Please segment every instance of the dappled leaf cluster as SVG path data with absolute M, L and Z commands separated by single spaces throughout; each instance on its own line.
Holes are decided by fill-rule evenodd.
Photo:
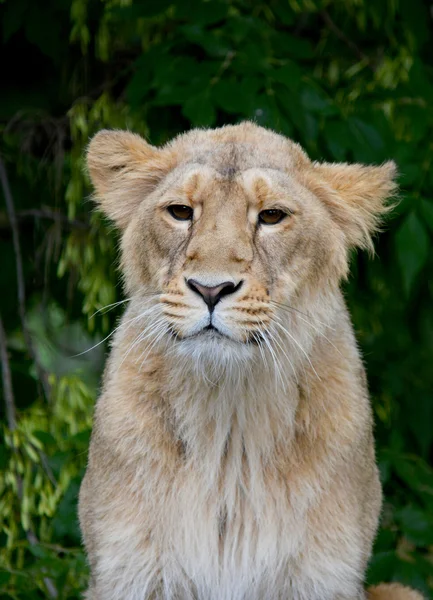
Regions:
M 132 129 L 159 145 L 190 126 L 211 127 L 251 119 L 299 141 L 313 159 L 378 163 L 391 158 L 398 162 L 401 190 L 399 200 L 376 243 L 377 257 L 355 256 L 345 291 L 365 360 L 375 413 L 378 457 L 386 497 L 382 521 L 368 575 L 370 583 L 396 579 L 422 590 L 427 598 L 433 598 L 433 285 L 432 274 L 433 196 L 433 26 L 431 4 L 422 0 L 348 0 L 339 3 L 320 0 L 3 0 L 0 4 L 2 84 L 0 99 L 1 196 L 10 200 L 0 207 L 0 229 L 2 293 L 0 297 L 0 343 L 3 377 L 0 417 L 3 434 L 0 444 L 0 598 L 79 598 L 88 578 L 76 518 L 77 491 L 84 469 L 93 408 L 109 336 L 121 310 L 122 293 L 116 259 L 117 234 L 93 209 L 82 157 L 90 136 L 103 127 Z

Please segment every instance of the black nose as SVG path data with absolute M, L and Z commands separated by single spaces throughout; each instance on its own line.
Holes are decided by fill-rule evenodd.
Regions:
M 215 305 L 219 302 L 222 297 L 233 293 L 240 289 L 242 282 L 241 280 L 237 285 L 231 282 L 224 282 L 216 286 L 209 287 L 201 284 L 193 279 L 188 279 L 186 282 L 190 289 L 201 296 L 208 307 L 211 313 L 214 309 Z

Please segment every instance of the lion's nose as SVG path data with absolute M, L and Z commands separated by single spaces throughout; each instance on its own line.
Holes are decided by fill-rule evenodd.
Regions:
M 235 293 L 242 285 L 242 280 L 236 285 L 232 282 L 227 281 L 215 286 L 210 287 L 201 284 L 197 281 L 193 279 L 188 279 L 186 283 L 190 289 L 201 296 L 208 307 L 210 312 L 213 312 L 214 308 L 222 297 Z

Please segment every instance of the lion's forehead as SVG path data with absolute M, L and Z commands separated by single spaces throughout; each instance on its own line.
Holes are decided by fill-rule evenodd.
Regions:
M 222 161 L 198 160 L 195 157 L 179 164 L 168 177 L 161 189 L 162 196 L 173 195 L 177 198 L 183 196 L 193 201 L 214 200 L 218 203 L 224 198 L 231 198 L 232 202 L 260 204 L 267 199 L 281 199 L 298 195 L 301 188 L 294 169 L 290 171 L 280 168 L 275 164 L 264 161 L 260 164 L 252 162 L 248 164 L 246 160 L 242 165 L 235 161 Z
M 191 146 L 183 156 L 182 164 L 194 164 L 212 168 L 217 173 L 226 178 L 232 178 L 242 172 L 252 169 L 266 169 L 285 172 L 295 165 L 293 158 L 289 153 L 277 152 L 269 153 L 266 146 L 249 143 L 235 142 L 230 142 L 226 143 L 217 143 L 202 145 L 197 147 Z

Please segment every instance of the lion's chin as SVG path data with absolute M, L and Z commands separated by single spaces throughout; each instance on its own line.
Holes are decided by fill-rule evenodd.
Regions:
M 181 342 L 190 341 L 197 341 L 201 342 L 210 341 L 218 341 L 232 343 L 236 345 L 249 345 L 251 344 L 257 346 L 261 337 L 261 333 L 252 333 L 241 339 L 227 329 L 226 328 L 222 329 L 212 324 L 208 324 L 210 325 L 204 326 L 200 329 L 187 334 L 181 334 L 172 330 L 171 332 L 174 339 Z
M 252 363 L 256 353 L 256 344 L 246 341 L 238 340 L 214 328 L 207 328 L 207 327 L 189 336 L 174 336 L 173 353 L 179 360 L 193 367 L 196 372 L 210 373 L 210 372 L 223 374 L 224 371 L 232 371 L 233 369 L 246 368 Z

